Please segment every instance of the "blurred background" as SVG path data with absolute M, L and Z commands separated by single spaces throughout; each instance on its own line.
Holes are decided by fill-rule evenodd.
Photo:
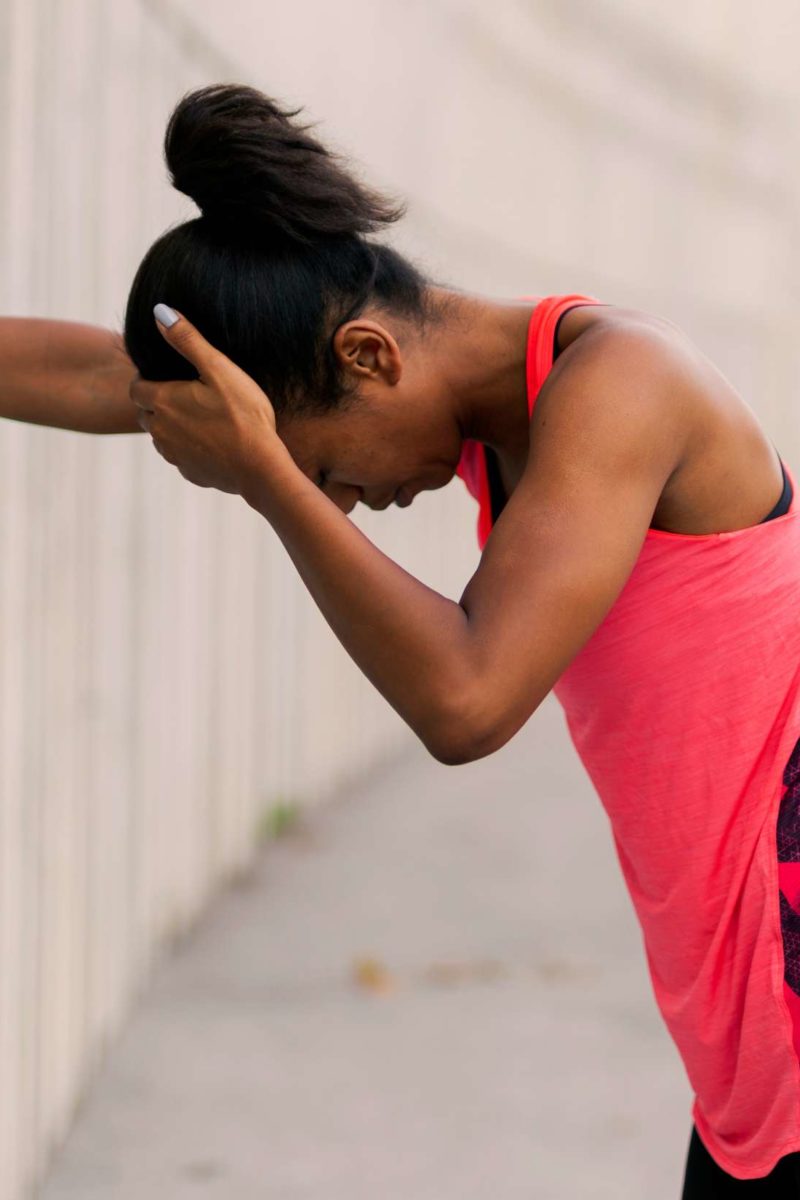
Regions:
M 259 0 L 0 0 L 0 313 L 79 319 L 119 328 L 131 275 L 152 239 L 193 207 L 168 187 L 160 149 L 167 116 L 183 91 L 207 82 L 242 80 L 305 110 L 323 141 L 354 159 L 370 182 L 409 198 L 409 215 L 392 237 L 439 281 L 500 297 L 579 292 L 664 314 L 685 328 L 737 386 L 794 469 L 800 468 L 800 317 L 797 8 L 790 0 L 655 0 L 346 0 L 288 5 Z M 469 825 L 476 866 L 492 848 L 499 875 L 521 832 L 507 817 L 556 794 L 583 814 L 563 844 L 590 855 L 602 838 L 600 887 L 581 919 L 619 921 L 618 969 L 638 998 L 627 1032 L 646 1027 L 657 1070 L 637 1104 L 674 1105 L 676 1142 L 662 1152 L 675 1188 L 689 1126 L 687 1086 L 655 1020 L 635 930 L 616 881 L 604 827 L 552 711 L 498 764 L 453 770 L 422 762 L 414 738 L 337 645 L 268 526 L 234 498 L 190 488 L 138 438 L 94 439 L 5 423 L 0 439 L 0 1198 L 21 1200 L 37 1192 L 113 1047 L 148 993 L 156 967 L 177 953 L 201 916 L 261 870 L 265 842 L 301 812 L 307 822 L 342 794 L 372 804 L 371 788 L 414 763 L 405 785 L 431 808 L 463 784 L 491 829 Z M 436 589 L 457 599 L 478 562 L 473 504 L 459 480 L 404 511 L 356 512 L 355 520 L 386 552 Z M 426 1192 L 415 1175 L 393 1174 L 398 1196 L 661 1196 L 638 1181 L 576 1186 L 582 1156 L 563 1151 L 556 1182 L 541 1183 L 534 1154 L 526 1181 L 518 1142 L 475 1184 L 455 1171 L 459 1154 L 476 1153 L 467 1124 L 455 1125 L 458 1152 L 442 1158 L 442 1179 Z M 280 1176 L 279 1165 L 309 1163 L 312 1121 L 307 1142 L 274 1150 L 274 1185 L 240 1184 L 200 1168 L 186 1186 L 220 1196 L 358 1196 L 357 1178 L 389 1197 L 385 1159 L 337 1166 L 342 1191 L 331 1190 L 331 1174 Z M 184 1195 L 161 1178 L 129 1193 L 112 1173 L 55 1181 L 52 1196 Z M 559 886 L 534 828 L 515 876 Z M 648 1155 L 619 1118 L 609 1170 L 632 1169 Z M 363 854 L 389 854 L 404 828 L 400 810 L 391 834 L 376 825 Z M 542 1080 L 527 1076 L 515 1086 L 516 1111 L 524 1113 Z M 410 1135 L 404 1153 L 432 1181 L 431 1160 Z M 497 913 L 523 915 L 531 896 L 505 894 Z M 450 1101 L 434 1089 L 430 1119 L 437 1130 Z M 381 966 L 373 961 L 358 977 L 380 992 Z M 426 919 L 423 906 L 408 905 L 410 939 Z M 362 906 L 369 904 L 382 872 L 365 873 Z M 537 1007 L 535 989 L 520 996 L 519 1020 Z M 494 1070 L 491 1055 L 470 1085 L 479 1091 Z M 607 1104 L 604 1090 L 586 1106 L 595 1114 Z M 501 782 L 513 806 L 500 816 Z M 580 1054 L 569 1067 L 580 1090 Z M 502 1174 L 512 1156 L 516 1183 Z M 467 879 L 452 894 L 472 894 Z

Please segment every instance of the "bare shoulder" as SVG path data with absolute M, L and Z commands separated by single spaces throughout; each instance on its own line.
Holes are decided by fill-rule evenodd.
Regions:
M 666 334 L 669 330 L 677 340 L 689 341 L 681 328 L 667 318 L 647 311 L 610 304 L 596 303 L 582 304 L 578 303 L 564 313 L 559 322 L 559 347 L 563 350 L 589 329 L 600 326 L 607 329 L 629 330 L 650 328 Z
M 723 373 L 677 324 L 663 317 L 633 309 L 621 309 L 610 306 L 582 306 L 567 313 L 558 332 L 561 351 L 538 396 L 531 423 L 528 466 L 533 470 L 549 461 L 553 469 L 575 470 L 575 455 L 583 457 L 586 470 L 629 472 L 648 491 L 661 480 L 652 515 L 652 527 L 685 534 L 703 534 L 743 528 L 756 523 L 771 509 L 781 491 L 782 477 L 775 449 L 756 415 Z
M 564 474 L 598 472 L 606 477 L 628 471 L 635 478 L 649 478 L 648 493 L 663 486 L 682 461 L 693 427 L 693 396 L 698 384 L 698 355 L 687 335 L 669 320 L 644 312 L 607 306 L 585 306 L 569 311 L 560 325 L 562 351 L 538 394 L 531 421 L 527 475 L 549 470 Z

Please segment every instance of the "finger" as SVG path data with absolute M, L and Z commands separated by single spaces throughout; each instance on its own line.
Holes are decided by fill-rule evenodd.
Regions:
M 184 316 L 165 304 L 159 303 L 154 308 L 154 315 L 161 334 L 169 344 L 195 367 L 201 379 L 207 378 L 224 363 L 229 360 L 207 342 L 197 330 Z
M 145 432 L 150 433 L 151 431 L 151 423 L 153 415 L 151 412 L 140 408 L 137 414 L 137 421 L 141 429 Z

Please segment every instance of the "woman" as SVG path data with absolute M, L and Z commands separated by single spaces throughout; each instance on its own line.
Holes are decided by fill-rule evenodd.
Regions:
M 436 285 L 402 255 L 369 237 L 403 212 L 356 180 L 290 113 L 251 88 L 220 85 L 187 95 L 170 118 L 165 149 L 175 186 L 195 199 L 203 215 L 167 232 L 148 252 L 133 283 L 124 324 L 127 350 L 139 374 L 130 394 L 158 451 L 193 482 L 239 494 L 271 523 L 335 634 L 368 677 L 441 763 L 459 764 L 490 754 L 515 734 L 552 689 L 564 708 L 571 736 L 608 813 L 624 875 L 641 924 L 655 996 L 696 1093 L 683 1197 L 794 1196 L 800 1179 L 800 980 L 797 810 L 800 770 L 800 534 L 792 474 L 743 400 L 675 325 L 580 294 L 501 303 Z M 479 502 L 480 564 L 457 604 L 426 587 L 383 554 L 345 517 L 359 500 L 374 509 L 409 505 L 420 491 L 443 487 L 458 473 Z M 110 344 L 106 425 L 129 428 Z M 33 354 L 16 362 L 19 395 L 36 407 L 40 392 L 23 381 Z

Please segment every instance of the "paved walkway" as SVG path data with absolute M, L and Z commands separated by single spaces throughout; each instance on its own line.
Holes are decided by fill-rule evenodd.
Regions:
M 444 768 L 411 741 L 405 760 L 316 814 L 266 850 L 249 880 L 226 895 L 163 969 L 111 1055 L 42 1194 L 44 1200 L 385 1200 L 678 1200 L 690 1123 L 690 1090 L 651 996 L 640 935 L 621 881 L 606 818 L 567 741 L 562 713 L 552 698 L 501 753 L 466 767 Z

